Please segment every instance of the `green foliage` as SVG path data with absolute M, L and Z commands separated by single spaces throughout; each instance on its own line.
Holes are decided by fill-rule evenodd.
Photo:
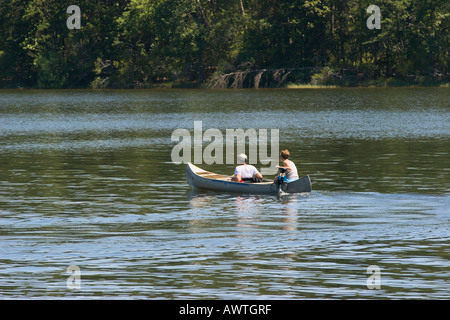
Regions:
M 450 4 L 447 0 L 379 0 L 375 2 L 368 0 L 110 0 L 103 1 L 81 0 L 0 0 L 0 87 L 76 88 L 81 87 L 108 88 L 144 88 L 170 83 L 183 83 L 200 84 L 214 77 L 233 72 L 270 69 L 314 69 L 315 75 L 305 80 L 304 74 L 293 82 L 354 85 L 361 81 L 389 79 L 394 82 L 415 79 L 423 83 L 430 79 L 434 82 L 449 82 Z M 66 26 L 67 6 L 77 4 L 81 10 L 81 30 L 69 30 Z M 371 4 L 377 4 L 381 10 L 381 30 L 366 28 L 366 21 L 369 16 L 365 9 Z
M 318 85 L 330 85 L 336 83 L 336 77 L 337 77 L 334 71 L 329 67 L 325 67 L 320 71 L 322 72 L 314 74 L 311 78 L 311 84 Z
M 35 27 L 24 18 L 30 0 L 0 0 L 0 87 L 7 87 L 28 86 L 33 85 L 34 72 L 32 59 L 28 54 L 28 50 L 24 48 L 24 44 L 29 36 L 30 31 Z

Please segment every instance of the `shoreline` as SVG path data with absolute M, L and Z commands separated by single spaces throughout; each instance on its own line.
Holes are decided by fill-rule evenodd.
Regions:
M 143 88 L 92 88 L 88 87 L 82 88 L 47 88 L 27 87 L 5 88 L 0 88 L 0 92 L 4 91 L 15 90 L 31 91 L 36 90 L 48 91 L 52 90 L 67 91 L 75 91 L 79 90 L 90 91 L 108 91 L 121 90 L 125 91 L 164 90 L 221 90 L 225 91 L 248 90 L 307 90 L 346 89 L 396 89 L 403 88 L 407 89 L 434 88 L 450 88 L 450 84 L 435 85 L 414 85 L 378 86 L 374 85 L 360 86 L 349 86 L 327 85 L 315 85 L 293 84 L 280 87 L 256 88 L 211 88 L 199 86 L 195 87 L 189 86 L 154 86 Z
M 412 83 L 409 81 L 391 80 L 387 79 L 382 81 L 363 81 L 354 85 L 342 84 L 324 84 L 302 83 L 297 83 L 289 82 L 277 87 L 263 87 L 253 88 L 255 87 L 227 88 L 217 88 L 208 86 L 206 82 L 201 84 L 194 82 L 170 82 L 154 84 L 150 84 L 144 87 L 94 87 L 90 86 L 86 87 L 81 87 L 65 88 L 67 87 L 55 88 L 27 87 L 23 86 L 11 87 L 0 87 L 0 92 L 6 90 L 94 90 L 153 90 L 157 89 L 161 90 L 182 89 L 218 90 L 263 90 L 268 89 L 272 90 L 277 89 L 347 89 L 374 88 L 450 88 L 450 82 L 446 82 Z

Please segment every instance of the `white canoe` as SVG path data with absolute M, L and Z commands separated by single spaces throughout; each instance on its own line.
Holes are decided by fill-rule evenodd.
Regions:
M 305 176 L 295 181 L 288 183 L 276 184 L 271 180 L 264 179 L 262 182 L 244 183 L 235 182 L 231 181 L 231 177 L 206 171 L 190 163 L 186 164 L 186 179 L 189 185 L 194 188 L 226 192 L 256 194 L 278 194 L 281 190 L 286 193 L 296 193 L 311 192 L 312 188 L 310 178 L 309 176 Z

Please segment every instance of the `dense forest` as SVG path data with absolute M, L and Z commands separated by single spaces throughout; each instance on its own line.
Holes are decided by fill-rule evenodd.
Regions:
M 149 88 L 157 86 L 178 87 L 276 87 L 288 84 L 337 85 L 349 86 L 362 85 L 440 85 L 449 83 L 450 1 L 446 0 L 177 0 L 107 0 L 103 1 L 83 0 L 0 0 L 0 88 Z M 381 29 L 369 28 L 367 22 L 372 13 L 366 10 L 371 4 L 380 7 Z M 68 29 L 67 21 L 72 14 L 66 10 L 71 4 L 80 7 L 80 28 Z

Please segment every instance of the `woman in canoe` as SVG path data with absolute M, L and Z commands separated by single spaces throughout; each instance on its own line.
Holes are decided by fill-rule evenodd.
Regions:
M 280 170 L 281 172 L 279 176 L 278 175 L 278 179 L 281 183 L 281 179 L 282 181 L 291 182 L 299 179 L 298 172 L 295 164 L 290 160 L 289 159 L 290 155 L 289 151 L 287 149 L 280 151 L 280 161 L 281 161 L 283 165 L 281 166 L 277 166 Z
M 240 165 L 236 167 L 234 175 L 231 179 L 231 181 L 238 182 L 255 182 L 259 181 L 263 178 L 260 172 L 252 165 L 247 164 L 247 156 L 244 154 L 239 154 L 237 157 L 237 161 Z

